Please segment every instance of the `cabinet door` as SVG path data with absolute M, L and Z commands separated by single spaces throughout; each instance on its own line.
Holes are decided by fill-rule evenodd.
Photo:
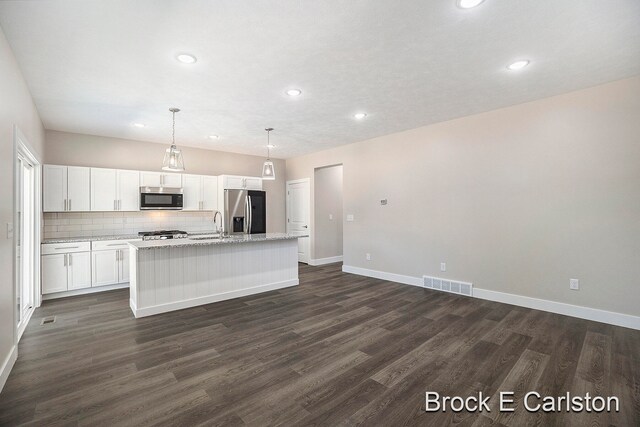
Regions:
M 72 211 L 90 211 L 90 168 L 84 167 L 70 167 L 67 168 L 67 195 L 68 203 L 67 210 Z
M 57 254 L 53 255 L 45 255 L 41 256 L 42 291 L 43 294 L 67 291 L 67 277 L 66 254 Z
M 118 192 L 117 196 L 118 204 L 118 210 L 123 211 L 139 211 L 140 204 L 139 203 L 139 194 L 140 192 L 139 188 L 140 176 L 138 171 L 124 170 L 117 170 L 117 176 Z
M 157 172 L 140 171 L 140 186 L 159 187 L 161 186 L 161 179 L 162 173 Z
M 162 186 L 165 187 L 169 187 L 178 188 L 182 187 L 182 174 L 168 173 L 167 174 L 163 174 L 162 182 Z
M 224 189 L 243 189 L 244 187 L 244 177 L 228 176 L 226 176 L 222 179 L 224 179 Z
M 92 263 L 91 267 L 92 273 L 92 279 L 91 283 L 92 287 L 108 285 L 118 283 L 119 277 L 119 264 L 117 258 L 117 250 L 107 250 L 103 251 L 95 251 L 91 252 L 92 258 Z
M 203 210 L 218 210 L 218 178 L 215 176 L 202 176 L 202 190 Z
M 120 267 L 119 282 L 122 283 L 128 283 L 130 280 L 129 257 L 129 249 L 120 249 L 120 254 L 119 269 Z
M 45 165 L 43 167 L 43 212 L 60 212 L 65 211 L 65 201 L 67 198 L 67 166 Z
M 183 191 L 183 210 L 201 210 L 202 192 L 202 176 L 198 175 L 182 175 Z
M 77 252 L 68 254 L 68 290 L 87 288 L 91 287 L 91 252 Z
M 110 169 L 91 168 L 91 211 L 114 211 L 116 206 L 115 202 L 117 198 L 116 185 L 116 170 Z
M 246 177 L 245 180 L 245 187 L 246 189 L 255 190 L 262 190 L 262 180 L 261 178 L 253 177 Z

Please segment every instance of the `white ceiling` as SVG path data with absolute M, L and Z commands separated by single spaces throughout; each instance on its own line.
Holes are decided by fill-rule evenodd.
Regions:
M 640 0 L 487 0 L 476 9 L 460 10 L 454 0 L 281 0 L 275 1 L 253 0 L 108 0 L 102 1 L 64 0 L 56 1 L 0 1 L 0 23 L 16 55 L 47 129 L 168 143 L 171 135 L 169 106 L 183 109 L 177 116 L 177 144 L 251 154 L 265 155 L 265 126 L 275 127 L 271 142 L 277 145 L 273 157 L 286 158 L 471 114 L 520 103 L 640 74 Z M 505 66 L 520 58 L 531 59 L 531 65 L 520 72 L 507 71 Z M 174 56 L 183 51 L 197 55 L 197 64 L 188 66 L 177 62 Z M 303 95 L 293 100 L 283 92 L 292 87 L 303 89 Z M 354 112 L 365 111 L 369 116 L 361 122 L 353 119 Z M 147 124 L 142 130 L 131 126 L 134 121 Z M 214 142 L 206 136 L 217 133 L 222 137 Z

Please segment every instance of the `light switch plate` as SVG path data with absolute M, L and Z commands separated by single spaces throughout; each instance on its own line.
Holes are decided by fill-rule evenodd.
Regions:
M 446 270 L 446 264 L 445 262 L 441 262 L 440 265 L 440 270 L 441 272 L 445 272 Z
M 573 290 L 579 290 L 579 279 L 570 279 L 570 289 Z
M 354 215 L 352 214 L 348 214 L 346 218 L 347 221 L 349 222 L 353 222 L 354 220 Z
M 331 214 L 329 214 L 329 220 L 333 220 L 333 215 Z

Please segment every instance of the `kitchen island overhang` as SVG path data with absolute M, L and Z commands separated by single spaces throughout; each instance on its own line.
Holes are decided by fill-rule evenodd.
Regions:
M 136 318 L 158 314 L 298 285 L 298 237 L 304 237 L 280 233 L 268 233 L 236 236 L 220 239 L 177 239 L 131 242 L 129 255 L 130 267 L 130 306 Z

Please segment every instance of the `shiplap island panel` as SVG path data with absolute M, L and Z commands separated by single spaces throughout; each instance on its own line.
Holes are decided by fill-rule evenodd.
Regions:
M 130 305 L 135 317 L 142 317 L 282 288 L 298 285 L 298 247 L 297 236 L 278 233 L 220 239 L 182 239 L 155 241 L 132 242 L 130 253 Z

